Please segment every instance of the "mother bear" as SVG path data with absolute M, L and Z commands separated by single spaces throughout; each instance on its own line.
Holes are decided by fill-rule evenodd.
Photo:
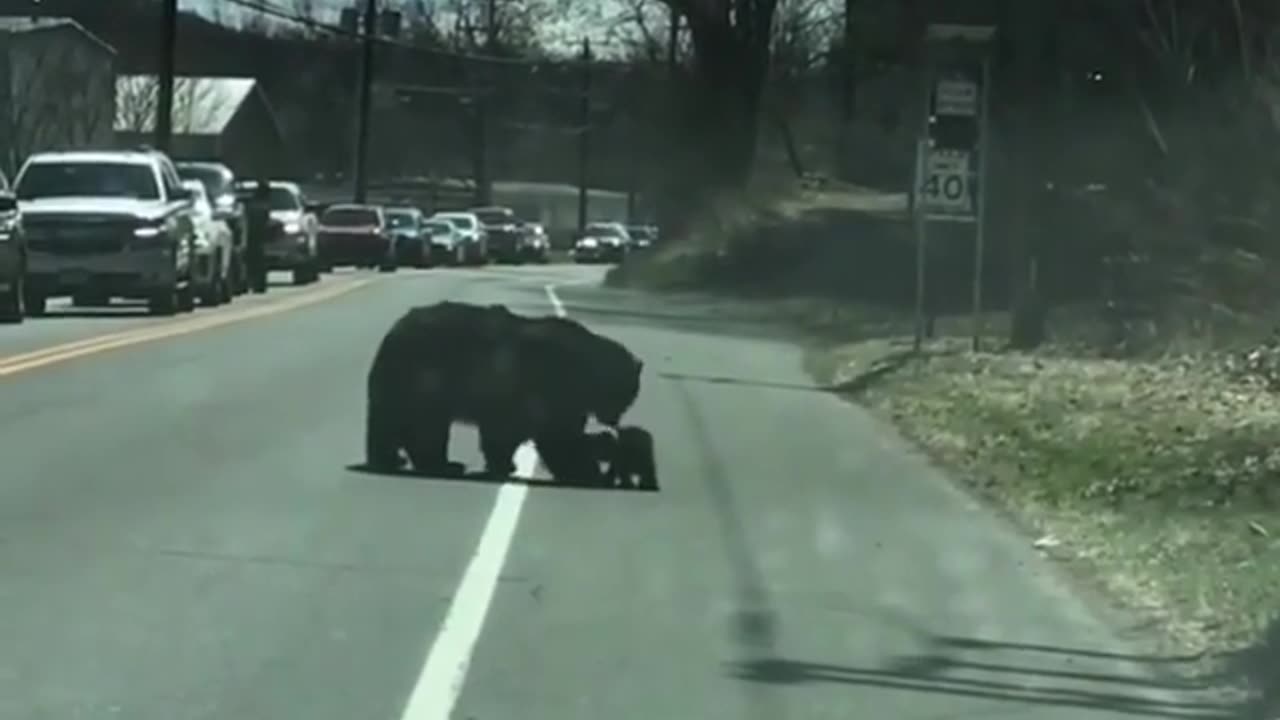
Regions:
M 371 469 L 400 469 L 403 449 L 418 472 L 454 475 L 461 467 L 448 459 L 449 432 L 454 421 L 477 426 L 487 474 L 507 477 L 514 471 L 513 456 L 518 445 L 532 438 L 548 470 L 558 479 L 583 479 L 580 474 L 591 471 L 593 480 L 599 471 L 583 444 L 586 421 L 591 417 L 606 425 L 617 426 L 638 395 L 643 363 L 620 343 L 592 332 L 576 321 L 555 317 L 524 317 L 505 308 L 448 301 L 410 309 L 392 325 L 377 349 L 367 380 L 366 462 Z

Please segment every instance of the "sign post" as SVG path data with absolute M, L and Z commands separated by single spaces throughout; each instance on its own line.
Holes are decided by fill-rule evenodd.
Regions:
M 973 350 L 980 350 L 982 330 L 982 272 L 985 250 L 986 171 L 988 158 L 987 119 L 991 81 L 989 50 L 995 31 L 993 26 L 952 25 L 930 24 L 927 29 L 926 45 L 928 54 L 926 85 L 928 92 L 922 134 L 919 145 L 912 207 L 917 230 L 917 328 L 915 346 L 919 350 L 923 339 L 925 243 L 929 222 L 969 223 L 974 228 L 975 242 L 973 289 Z

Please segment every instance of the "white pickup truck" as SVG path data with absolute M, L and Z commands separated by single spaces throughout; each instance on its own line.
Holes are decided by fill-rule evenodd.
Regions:
M 170 159 L 162 153 L 150 150 L 128 151 L 54 152 L 32 154 L 23 165 L 14 182 L 28 242 L 27 282 L 24 289 L 26 310 L 31 315 L 43 314 L 49 297 L 70 296 L 77 305 L 106 305 L 113 298 L 145 299 L 153 313 L 165 315 L 194 308 L 192 277 L 195 234 L 191 192 L 184 188 Z

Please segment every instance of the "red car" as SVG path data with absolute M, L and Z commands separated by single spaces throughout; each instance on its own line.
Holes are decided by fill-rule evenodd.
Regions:
M 317 237 L 317 244 L 322 266 L 328 269 L 338 266 L 353 266 L 359 268 L 377 268 L 384 272 L 393 272 L 398 268 L 394 239 L 382 208 L 374 205 L 339 204 L 328 207 L 320 216 Z

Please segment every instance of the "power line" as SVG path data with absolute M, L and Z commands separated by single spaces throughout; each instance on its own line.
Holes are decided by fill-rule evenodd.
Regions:
M 357 41 L 361 39 L 361 34 L 336 25 L 298 14 L 271 4 L 266 0 L 225 0 L 234 5 L 260 13 L 264 15 L 289 22 L 329 34 Z M 383 45 L 405 49 L 425 54 L 484 63 L 527 66 L 545 63 L 545 60 L 530 58 L 517 58 L 479 53 L 474 53 L 431 47 L 384 37 L 374 37 L 376 42 Z

